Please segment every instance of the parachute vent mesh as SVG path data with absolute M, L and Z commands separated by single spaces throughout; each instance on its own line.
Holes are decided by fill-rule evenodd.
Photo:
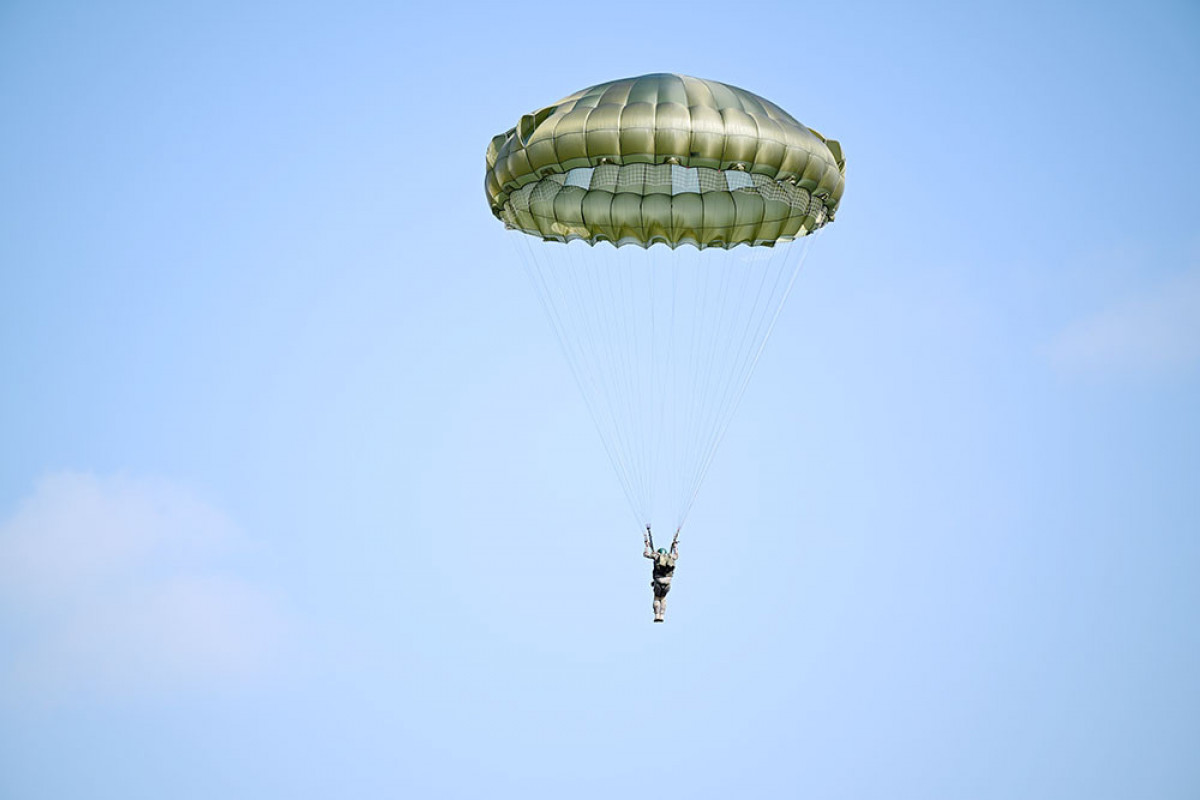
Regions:
M 575 186 L 586 189 L 590 188 L 595 168 L 589 168 L 572 169 L 567 175 L 564 186 Z
M 725 192 L 729 190 L 728 184 L 722 171 L 704 168 L 696 168 L 693 170 L 697 173 L 697 177 L 700 187 L 700 193 L 715 192 Z
M 730 192 L 740 189 L 753 189 L 754 185 L 751 176 L 741 171 L 730 171 L 724 173 Z
M 698 174 L 698 170 L 694 169 L 690 169 L 679 165 L 671 165 L 672 183 L 672 194 L 689 193 L 700 193 L 700 186 Z

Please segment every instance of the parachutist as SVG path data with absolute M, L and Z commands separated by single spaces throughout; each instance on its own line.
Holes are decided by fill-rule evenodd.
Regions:
M 678 529 L 676 532 L 669 551 L 665 548 L 659 548 L 655 552 L 649 524 L 644 539 L 644 557 L 648 558 L 653 560 L 652 579 L 654 622 L 659 623 L 664 622 L 664 618 L 666 606 L 666 597 L 669 591 L 678 555 Z

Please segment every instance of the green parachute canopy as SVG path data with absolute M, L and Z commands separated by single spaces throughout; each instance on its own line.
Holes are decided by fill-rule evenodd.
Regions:
M 627 244 L 731 248 L 739 244 L 770 246 L 808 235 L 833 219 L 844 188 L 844 160 L 839 144 L 806 127 L 776 105 L 745 90 L 714 81 L 673 74 L 652 74 L 599 84 L 522 117 L 516 126 L 492 139 L 487 152 L 486 192 L 493 214 L 511 228 L 549 241 Z

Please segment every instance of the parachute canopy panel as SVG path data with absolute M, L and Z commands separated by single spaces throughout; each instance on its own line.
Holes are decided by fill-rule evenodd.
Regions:
M 672 74 L 654 74 L 592 86 L 521 118 L 515 127 L 493 138 L 487 153 L 486 189 L 492 212 L 507 226 L 546 240 L 649 245 L 657 243 L 727 248 L 742 244 L 769 246 L 807 235 L 833 219 L 844 188 L 844 161 L 839 144 L 807 128 L 774 104 L 745 90 L 714 81 Z

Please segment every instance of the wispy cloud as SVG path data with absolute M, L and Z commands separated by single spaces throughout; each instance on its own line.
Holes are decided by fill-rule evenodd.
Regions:
M 1055 365 L 1067 371 L 1094 373 L 1138 373 L 1176 371 L 1195 367 L 1200 361 L 1200 268 L 1193 268 L 1113 307 L 1070 325 L 1056 336 L 1048 347 L 1048 356 Z
M 0 527 L 0 626 L 8 627 L 15 648 L 7 668 L 0 661 L 0 682 L 11 692 L 56 694 L 65 690 L 163 688 L 250 677 L 267 667 L 285 629 L 279 605 L 264 588 L 219 568 L 243 540 L 229 518 L 182 487 L 160 480 L 59 473 L 42 478 L 35 490 Z

